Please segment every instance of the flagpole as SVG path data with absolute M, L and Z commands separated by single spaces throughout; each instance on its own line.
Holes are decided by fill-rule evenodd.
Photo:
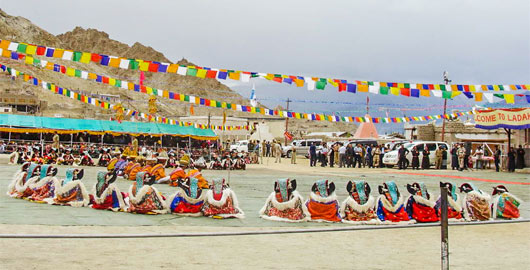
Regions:
M 445 126 L 446 118 L 445 118 L 447 106 L 447 100 L 448 99 L 444 98 L 444 107 L 442 121 L 442 122 L 441 141 L 444 142 L 445 130 Z M 451 81 L 448 76 L 449 76 L 449 73 L 445 71 L 444 71 L 443 75 L 445 84 L 447 86 Z

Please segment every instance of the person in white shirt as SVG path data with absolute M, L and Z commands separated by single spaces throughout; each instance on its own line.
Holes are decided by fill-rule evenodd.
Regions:
M 341 144 L 340 148 L 339 146 L 339 167 L 341 168 L 345 166 L 346 156 L 346 146 L 344 144 Z
M 484 151 L 482 150 L 482 146 L 479 146 L 475 152 L 476 161 L 475 166 L 476 169 L 482 169 L 483 167 L 483 161 Z

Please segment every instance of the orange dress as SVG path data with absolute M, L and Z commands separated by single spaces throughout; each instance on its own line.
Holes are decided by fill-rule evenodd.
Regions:
M 152 167 L 149 173 L 156 176 L 156 180 L 159 180 L 167 176 L 165 174 L 165 169 L 163 165 L 161 164 L 156 164 L 156 165 Z
M 186 174 L 185 170 L 180 167 L 177 167 L 174 171 L 170 173 L 170 186 L 177 186 L 177 182 L 179 179 L 183 179 L 186 178 Z
M 129 176 L 129 180 L 134 181 L 136 181 L 136 177 L 137 173 L 141 171 L 142 169 L 141 164 L 139 163 L 135 163 L 130 169 Z
M 208 189 L 209 187 L 208 181 L 203 177 L 201 172 L 200 171 L 196 169 L 193 169 L 188 172 L 187 177 L 194 178 L 196 178 L 198 181 L 198 187 L 202 189 Z

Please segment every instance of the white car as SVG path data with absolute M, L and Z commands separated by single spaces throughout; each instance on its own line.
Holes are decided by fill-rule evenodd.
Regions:
M 303 155 L 307 156 L 311 143 L 314 143 L 316 146 L 321 148 L 322 140 L 323 139 L 309 139 L 305 140 L 295 140 L 289 145 L 282 147 L 282 155 L 288 157 L 290 159 L 293 148 L 296 148 L 297 155 Z
M 405 148 L 409 151 L 406 157 L 405 167 L 408 167 L 411 163 L 412 159 L 412 155 L 411 151 L 414 146 L 416 146 L 418 151 L 421 153 L 425 146 L 427 146 L 430 152 L 429 157 L 431 165 L 433 165 L 435 161 L 435 151 L 441 146 L 445 147 L 446 151 L 449 149 L 449 145 L 445 142 L 433 141 L 417 141 L 413 142 L 404 144 L 404 148 Z M 398 149 L 385 153 L 383 159 L 383 163 L 388 167 L 392 167 L 398 164 Z M 420 165 L 421 163 L 421 154 L 420 155 Z
M 248 145 L 249 141 L 247 140 L 242 140 L 235 143 L 230 146 L 230 151 L 243 152 L 248 152 Z

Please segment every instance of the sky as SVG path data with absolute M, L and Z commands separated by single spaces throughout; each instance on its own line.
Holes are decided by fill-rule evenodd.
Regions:
M 115 1 L 102 0 L 78 1 L 0 0 L 0 7 L 10 15 L 23 16 L 53 34 L 65 33 L 77 26 L 105 31 L 111 38 L 131 45 L 137 41 L 164 53 L 170 60 L 177 61 L 183 57 L 200 66 L 270 73 L 338 78 L 342 79 L 423 83 L 442 83 L 442 73 L 447 69 L 454 84 L 503 84 L 530 83 L 530 0 L 440 0 L 320 1 L 234 1 L 199 1 L 141 0 Z M 328 87 L 323 91 L 314 91 L 262 80 L 254 80 L 250 83 L 226 82 L 230 87 L 248 97 L 254 81 L 258 100 L 267 106 L 284 105 L 286 97 L 297 101 L 289 106 L 294 110 L 309 112 L 331 112 L 351 116 L 362 116 L 365 112 L 366 94 L 337 93 L 336 88 Z M 385 116 L 387 111 L 391 116 L 440 114 L 443 100 L 435 98 L 413 98 L 370 95 L 371 112 L 372 116 Z M 450 108 L 469 108 L 474 102 L 458 97 L 449 102 Z M 393 125 L 382 129 L 389 130 L 400 127 Z

